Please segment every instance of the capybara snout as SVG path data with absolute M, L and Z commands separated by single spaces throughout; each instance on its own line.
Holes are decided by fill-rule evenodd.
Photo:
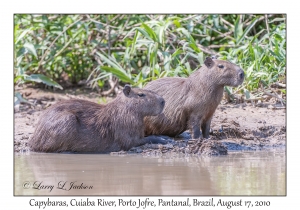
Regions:
M 206 59 L 205 64 L 206 64 L 209 71 L 204 72 L 210 80 L 216 84 L 213 85 L 221 85 L 237 87 L 237 86 L 242 84 L 244 80 L 244 71 L 238 66 L 230 62 L 221 60 L 213 59 Z
M 244 71 L 240 68 L 238 68 L 237 71 L 237 83 L 231 86 L 237 87 L 237 86 L 242 84 L 244 80 L 245 76 L 245 75 Z
M 227 83 L 226 84 L 226 85 L 234 87 L 236 87 L 242 84 L 244 80 L 245 75 L 243 70 L 240 68 L 239 68 L 236 70 L 235 71 L 233 74 L 235 75 L 232 75 L 232 78 L 236 78 L 236 80 L 232 79 Z
M 161 96 L 157 96 L 159 102 L 158 105 L 159 106 L 158 111 L 156 114 L 155 112 L 155 116 L 162 113 L 165 106 L 165 101 Z

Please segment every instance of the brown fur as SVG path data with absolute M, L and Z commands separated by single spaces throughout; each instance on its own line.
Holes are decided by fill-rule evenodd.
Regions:
M 214 113 L 222 98 L 223 94 L 224 86 L 237 86 L 243 83 L 244 77 L 244 71 L 234 64 L 225 61 L 208 58 L 205 61 L 205 65 L 196 71 L 187 78 L 162 78 L 151 82 L 143 89 L 152 90 L 159 94 L 165 99 L 166 103 L 163 113 L 159 114 L 158 116 L 145 118 L 145 135 L 161 135 L 176 136 L 188 129 L 191 131 L 192 138 L 200 138 L 200 126 L 201 128 L 203 137 L 208 138 L 209 134 L 211 120 Z
M 71 152 L 94 153 L 101 153 L 124 150 L 127 150 L 134 146 L 136 146 L 151 142 L 152 139 L 148 137 L 144 138 L 144 129 L 143 118 L 146 116 L 153 116 L 161 113 L 164 106 L 164 99 L 151 91 L 136 88 L 132 89 L 126 85 L 123 91 L 124 93 L 120 94 L 111 102 L 106 105 L 100 105 L 92 102 L 81 100 L 67 100 L 56 104 L 44 111 L 38 123 L 33 136 L 30 142 L 30 146 L 33 151 L 50 152 Z

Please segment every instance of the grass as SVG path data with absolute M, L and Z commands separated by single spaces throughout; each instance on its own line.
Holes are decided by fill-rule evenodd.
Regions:
M 267 87 L 276 82 L 285 83 L 286 71 L 286 20 L 285 15 L 215 15 L 211 14 L 207 15 L 124 15 L 86 15 L 82 14 L 74 15 L 27 15 L 17 14 L 15 18 L 15 67 L 14 72 L 16 85 L 28 82 L 41 82 L 60 89 L 66 77 L 70 83 L 76 84 L 80 81 L 85 81 L 93 88 L 97 87 L 103 90 L 109 87 L 114 77 L 122 84 L 131 84 L 135 86 L 143 87 L 147 82 L 163 77 L 187 77 L 201 66 L 207 56 L 218 55 L 219 59 L 228 60 L 242 67 L 246 73 L 245 83 L 236 89 L 228 88 L 231 93 L 241 92 L 247 96 L 249 92 L 255 91 L 262 85 Z

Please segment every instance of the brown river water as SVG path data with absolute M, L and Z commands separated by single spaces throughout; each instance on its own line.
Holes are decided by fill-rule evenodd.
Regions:
M 183 195 L 187 196 L 191 195 L 286 195 L 286 154 L 284 150 L 275 150 L 273 151 L 248 151 L 230 152 L 225 156 L 210 157 L 175 155 L 177 156 L 150 156 L 134 155 L 114 156 L 105 154 L 54 154 L 38 153 L 16 154 L 14 160 L 14 195 L 44 195 L 48 196 L 55 195 Z

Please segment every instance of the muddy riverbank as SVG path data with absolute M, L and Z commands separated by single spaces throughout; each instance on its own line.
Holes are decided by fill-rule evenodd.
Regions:
M 146 155 L 173 153 L 218 155 L 219 154 L 227 154 L 227 150 L 266 150 L 272 148 L 281 148 L 286 146 L 286 109 L 272 97 L 270 100 L 254 104 L 249 102 L 240 104 L 228 103 L 224 100 L 219 105 L 214 115 L 211 126 L 212 130 L 211 136 L 211 140 L 205 140 L 201 139 L 191 140 L 188 131 L 177 137 L 175 142 L 165 145 L 145 145 L 137 148 L 133 148 L 127 152 L 112 153 L 116 155 L 127 153 L 140 153 Z M 101 98 L 98 94 L 87 89 L 77 88 L 54 92 L 50 90 L 46 90 L 28 87 L 17 90 L 27 101 L 15 106 L 14 121 L 14 152 L 29 152 L 28 141 L 31 137 L 38 119 L 42 111 L 52 105 L 62 100 L 66 100 L 72 98 L 78 98 L 100 103 L 105 103 L 111 100 L 111 98 Z

